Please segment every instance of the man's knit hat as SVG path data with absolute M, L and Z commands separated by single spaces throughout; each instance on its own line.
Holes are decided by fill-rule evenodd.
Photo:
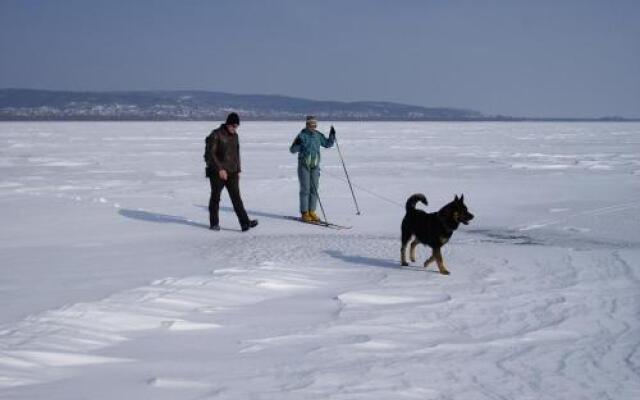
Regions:
M 237 113 L 233 112 L 229 114 L 228 115 L 226 119 L 226 125 L 240 125 L 240 121 L 239 116 Z

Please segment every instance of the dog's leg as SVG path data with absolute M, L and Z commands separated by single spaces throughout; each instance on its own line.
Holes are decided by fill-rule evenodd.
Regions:
M 424 264 L 424 268 L 427 268 L 429 264 L 435 260 L 434 250 L 433 252 L 432 250 L 432 255 L 426 260 Z
M 416 248 L 419 243 L 417 239 L 415 239 L 411 242 L 410 247 L 410 259 L 413 263 L 414 262 L 416 261 Z
M 434 249 L 434 253 L 439 271 L 441 274 L 445 275 L 449 275 L 449 271 L 445 267 L 440 247 L 436 249 Z
M 406 249 L 408 244 L 412 237 L 411 233 L 407 229 L 406 230 L 404 224 L 404 220 L 403 223 L 401 235 L 401 240 L 402 244 L 401 249 L 401 265 L 403 266 L 407 266 L 409 265 L 406 259 Z
M 427 268 L 429 264 L 433 262 L 435 259 L 436 258 L 432 255 L 429 259 L 426 260 L 424 264 L 424 268 Z
M 401 248 L 401 265 L 403 266 L 407 266 L 409 265 L 407 261 L 406 260 L 406 249 L 407 243 L 404 243 L 403 241 Z

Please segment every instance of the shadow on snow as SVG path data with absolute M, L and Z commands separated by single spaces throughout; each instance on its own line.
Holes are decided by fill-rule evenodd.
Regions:
M 150 222 L 161 223 L 171 223 L 185 225 L 195 227 L 208 229 L 210 227 L 206 224 L 204 224 L 193 221 L 180 216 L 176 216 L 163 214 L 140 210 L 121 209 L 117 212 L 123 216 L 128 218 Z
M 251 210 L 246 209 L 247 213 L 250 217 L 252 216 L 263 217 L 267 218 L 285 220 L 289 220 L 288 216 L 281 214 L 276 214 L 267 212 Z M 234 212 L 233 207 L 225 206 L 220 206 L 219 210 L 226 212 Z M 208 211 L 208 206 L 200 205 L 195 204 L 195 206 L 204 210 Z
M 341 260 L 345 262 L 362 266 L 369 266 L 387 268 L 418 271 L 431 272 L 438 272 L 433 270 L 428 269 L 418 266 L 401 266 L 397 260 L 377 258 L 355 255 L 348 255 L 338 250 L 325 250 L 324 253 L 330 256 Z

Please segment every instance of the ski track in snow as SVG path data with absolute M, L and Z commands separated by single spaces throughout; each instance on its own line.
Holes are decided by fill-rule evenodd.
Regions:
M 68 384 L 80 391 L 70 398 L 283 399 L 535 399 L 546 398 L 591 399 L 628 399 L 640 397 L 640 284 L 637 241 L 590 236 L 598 225 L 579 225 L 597 218 L 637 214 L 638 200 L 629 199 L 604 206 L 575 208 L 559 202 L 546 208 L 551 215 L 508 226 L 474 225 L 460 228 L 443 252 L 452 275 L 440 276 L 435 267 L 421 268 L 428 251 L 419 247 L 417 262 L 406 268 L 399 267 L 398 219 L 386 235 L 356 229 L 338 233 L 263 217 L 256 235 L 222 231 L 215 241 L 201 242 L 191 248 L 194 258 L 205 260 L 213 267 L 208 275 L 162 278 L 140 287 L 117 292 L 101 300 L 76 303 L 32 315 L 22 321 L 0 326 L 0 398 L 69 398 Z M 104 153 L 64 156 L 55 144 L 61 133 L 32 131 L 29 135 L 45 142 L 36 144 L 18 135 L 5 135 L 0 168 L 33 170 L 37 172 L 25 177 L 15 174 L 0 182 L 0 193 L 8 198 L 21 196 L 52 197 L 120 209 L 116 215 L 153 227 L 195 229 L 204 225 L 189 218 L 120 206 L 132 197 L 190 200 L 189 206 L 201 200 L 163 186 L 196 176 L 197 171 L 164 165 L 164 156 L 187 156 L 200 149 L 201 129 L 185 136 L 166 134 L 118 136 L 106 126 L 102 144 L 115 152 L 124 142 L 147 148 L 142 157 L 159 168 L 136 171 L 138 153 L 110 166 Z M 399 167 L 399 179 L 425 170 L 434 173 L 452 169 L 474 173 L 580 173 L 607 174 L 622 170 L 629 176 L 638 176 L 638 156 L 609 151 L 566 154 L 555 151 L 552 145 L 536 153 L 499 146 L 487 152 L 477 145 L 460 150 L 457 145 L 421 146 L 426 137 L 410 138 L 390 149 L 417 154 L 418 159 L 385 158 L 383 140 L 367 124 L 353 128 L 364 136 L 341 139 L 342 150 L 358 146 L 363 154 L 348 165 L 356 175 L 376 162 L 376 179 L 388 179 L 387 170 Z M 541 134 L 529 134 L 526 128 L 512 139 L 525 143 L 542 138 L 579 145 L 586 139 L 565 126 L 557 133 L 545 125 Z M 265 145 L 275 146 L 269 138 L 261 137 L 243 147 L 250 154 Z M 488 124 L 464 125 L 463 135 L 485 134 Z M 421 152 L 445 152 L 439 159 L 423 161 Z M 35 145 L 52 149 L 52 155 L 34 156 Z M 267 178 L 253 182 L 256 190 L 273 186 Z M 267 231 L 270 222 L 290 225 L 286 230 Z M 185 142 L 181 151 L 167 152 L 168 145 Z M 162 185 L 139 189 L 156 178 Z M 587 139 L 600 141 L 599 136 L 585 133 Z M 449 135 L 447 124 L 438 129 Z M 226 213 L 224 224 L 234 218 Z

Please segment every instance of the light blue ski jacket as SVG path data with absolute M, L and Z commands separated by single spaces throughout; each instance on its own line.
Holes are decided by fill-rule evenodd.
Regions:
M 290 153 L 298 153 L 298 161 L 299 165 L 303 165 L 309 168 L 316 168 L 320 163 L 321 158 L 320 153 L 320 147 L 330 148 L 334 145 L 335 139 L 335 135 L 329 135 L 329 138 L 325 137 L 321 132 L 307 128 L 304 128 L 298 135 L 290 147 Z

